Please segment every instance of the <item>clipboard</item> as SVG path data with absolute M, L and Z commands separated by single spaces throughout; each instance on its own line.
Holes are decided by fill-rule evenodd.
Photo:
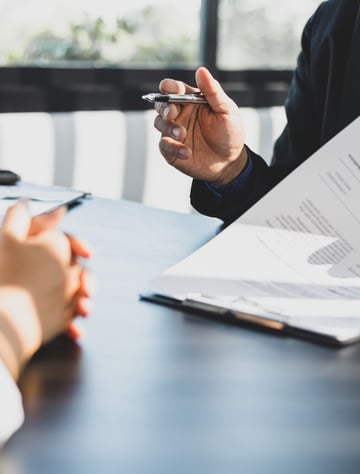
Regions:
M 189 313 L 225 324 L 259 330 L 261 331 L 299 338 L 336 347 L 342 347 L 360 341 L 360 328 L 346 328 L 321 324 L 315 325 L 308 322 L 292 322 L 278 316 L 255 313 L 244 312 L 225 307 L 219 302 L 214 301 L 210 298 L 198 296 L 194 296 L 186 298 L 179 298 L 148 292 L 140 293 L 141 300 L 166 306 L 184 312 Z
M 65 206 L 69 209 L 81 203 L 83 199 L 89 197 L 90 193 L 70 188 L 59 186 L 49 186 L 41 185 L 20 181 L 11 185 L 0 185 L 0 219 L 1 221 L 8 208 L 14 204 L 19 199 L 27 199 L 29 204 L 30 214 L 34 216 L 49 212 L 61 206 Z
M 232 324 L 245 324 L 285 334 L 304 337 L 340 346 L 360 340 L 360 220 L 358 208 L 360 197 L 360 153 L 358 143 L 360 120 L 359 116 L 297 168 L 233 223 L 188 257 L 169 268 L 151 281 L 141 298 L 205 315 Z

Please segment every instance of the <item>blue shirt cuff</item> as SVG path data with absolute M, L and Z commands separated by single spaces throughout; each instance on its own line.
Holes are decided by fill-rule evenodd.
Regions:
M 204 182 L 205 185 L 211 192 L 216 194 L 220 197 L 242 194 L 242 191 L 246 192 L 247 185 L 253 170 L 253 164 L 250 153 L 248 153 L 248 160 L 246 166 L 242 172 L 235 178 L 229 183 L 225 185 L 217 185 L 213 183 L 208 182 Z

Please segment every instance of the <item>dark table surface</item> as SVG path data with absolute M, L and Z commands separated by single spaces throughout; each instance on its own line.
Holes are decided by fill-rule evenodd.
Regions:
M 95 251 L 89 267 L 97 274 L 99 285 L 92 314 L 82 325 L 87 334 L 78 345 L 64 338 L 58 339 L 38 353 L 23 374 L 20 385 L 24 398 L 26 421 L 0 454 L 0 474 L 152 473 L 360 473 L 360 344 L 337 349 L 297 339 L 226 325 L 139 300 L 138 295 L 150 279 L 203 244 L 218 231 L 220 222 L 194 215 L 185 215 L 147 208 L 139 204 L 94 198 L 70 212 L 66 218 L 63 228 L 88 240 Z

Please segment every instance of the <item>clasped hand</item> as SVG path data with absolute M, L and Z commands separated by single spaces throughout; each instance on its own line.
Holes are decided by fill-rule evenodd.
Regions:
M 78 240 L 56 229 L 64 212 L 60 209 L 52 213 L 32 218 L 26 203 L 20 202 L 8 210 L 0 230 L 0 266 L 1 322 L 4 327 L 8 325 L 8 333 L 17 340 L 13 342 L 17 349 L 18 366 L 13 372 L 19 371 L 26 361 L 42 344 L 47 342 L 63 331 L 68 331 L 76 337 L 76 330 L 72 323 L 76 315 L 84 316 L 88 315 L 90 294 L 89 281 L 90 275 L 81 264 L 81 259 L 90 257 L 89 249 Z

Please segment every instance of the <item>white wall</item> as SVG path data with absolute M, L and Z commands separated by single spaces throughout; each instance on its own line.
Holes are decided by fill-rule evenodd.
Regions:
M 99 111 L 49 114 L 45 113 L 24 113 L 0 114 L 0 168 L 12 169 L 20 174 L 23 180 L 41 184 L 54 184 L 73 187 L 104 197 L 117 199 L 122 198 L 139 201 L 151 206 L 183 212 L 190 212 L 189 197 L 191 179 L 168 166 L 158 151 L 159 134 L 153 127 L 155 112 L 150 110 L 142 112 Z M 272 144 L 283 128 L 285 121 L 283 107 L 264 109 L 242 109 L 247 144 L 267 160 L 271 158 Z

